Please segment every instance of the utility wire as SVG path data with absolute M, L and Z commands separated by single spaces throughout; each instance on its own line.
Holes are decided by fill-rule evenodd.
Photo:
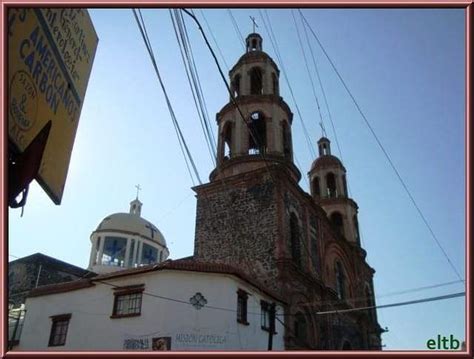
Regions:
M 245 41 L 243 36 L 233 15 L 231 9 L 227 9 L 227 11 L 230 17 L 237 35 L 240 39 L 244 50 L 245 50 Z
M 201 9 L 200 11 L 201 15 L 203 18 L 214 42 L 223 61 L 227 69 L 229 70 L 229 67 L 218 44 L 216 39 L 213 33 L 205 16 L 203 11 Z
M 202 184 L 200 177 L 193 159 L 183 135 L 170 101 L 165 87 L 162 80 L 158 69 L 153 51 L 148 37 L 146 34 L 146 27 L 145 23 L 141 24 L 137 15 L 137 11 L 134 9 L 132 9 L 134 15 L 141 34 L 144 41 L 161 87 L 164 94 L 170 115 L 178 137 L 183 155 L 185 158 L 186 164 L 193 183 L 194 183 L 194 180 L 188 165 L 187 158 L 188 158 L 192 166 L 195 175 L 199 183 Z M 138 12 L 143 21 L 140 10 L 139 8 Z
M 358 111 L 364 120 L 366 124 L 389 163 L 399 180 L 417 211 L 431 234 L 431 235 L 447 260 L 453 270 L 459 279 L 463 280 L 459 272 L 450 259 L 434 232 L 431 226 L 428 222 L 411 193 L 393 162 L 375 132 L 364 113 L 357 102 L 349 88 L 326 51 L 316 34 L 300 10 L 299 10 L 302 17 L 307 26 L 323 51 L 326 57 L 346 90 L 354 103 Z
M 329 119 L 333 130 L 334 136 L 341 160 L 344 163 L 341 147 L 340 147 L 332 116 L 329 106 L 327 98 L 318 68 L 316 59 L 310 42 L 305 24 L 302 19 L 304 34 L 305 32 L 305 37 L 309 48 L 313 64 L 323 96 Z M 301 18 L 301 12 L 299 9 L 300 16 Z
M 291 10 L 291 12 L 294 22 L 300 47 L 302 52 L 303 57 L 308 75 L 310 81 L 313 94 L 316 103 L 319 116 L 321 123 L 324 124 L 323 118 L 321 112 L 321 110 L 317 94 L 316 93 L 315 87 L 311 73 L 309 67 L 305 51 L 303 45 L 298 27 L 295 16 L 294 15 L 294 10 Z
M 186 41 L 189 40 L 185 34 L 185 30 L 182 25 L 181 20 L 182 20 L 179 16 L 179 11 L 170 9 L 169 11 L 176 37 L 179 47 L 185 70 L 192 94 L 197 113 L 200 121 L 204 136 L 212 162 L 215 166 L 215 157 L 214 144 L 212 141 L 204 108 L 203 100 L 201 96 L 202 94 L 199 92 L 200 88 L 197 83 L 198 81 L 195 70 L 191 58 L 192 54 L 190 52 L 190 43 Z
M 185 37 L 189 46 L 190 57 L 192 66 L 196 75 L 197 83 L 201 100 L 202 106 L 204 109 L 203 114 L 205 114 L 204 118 L 207 126 L 206 128 L 211 142 L 213 146 L 214 152 L 215 155 L 216 142 L 210 121 L 210 117 L 208 111 L 207 104 L 205 98 L 203 94 L 204 93 L 201 86 L 201 83 L 195 62 L 192 50 L 191 41 L 189 40 L 188 33 L 184 19 L 181 12 L 179 12 L 180 17 L 183 25 Z M 178 14 L 178 10 L 177 11 Z
M 379 309 L 391 307 L 410 305 L 415 304 L 428 302 L 448 299 L 465 296 L 465 292 L 458 292 L 460 293 L 455 293 L 442 296 L 426 298 L 404 302 L 400 302 L 382 305 L 376 306 L 372 306 L 362 307 L 347 309 L 327 311 L 317 312 L 314 314 L 319 315 L 329 314 L 344 313 L 358 311 L 366 310 Z
M 266 30 L 268 34 L 273 48 L 280 64 L 285 80 L 290 91 L 290 93 L 294 103 L 302 125 L 305 138 L 312 158 L 315 158 L 316 156 L 315 152 L 310 140 L 310 137 L 305 124 L 302 116 L 292 88 L 288 78 L 287 73 L 276 42 L 270 20 L 267 13 L 266 14 L 268 21 L 268 27 L 263 14 L 261 10 L 259 10 L 260 15 L 264 24 Z

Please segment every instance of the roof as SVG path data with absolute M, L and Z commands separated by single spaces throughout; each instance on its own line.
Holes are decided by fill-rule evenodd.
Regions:
M 130 234 L 138 235 L 166 247 L 166 242 L 164 237 L 160 231 L 150 222 L 138 215 L 130 213 L 115 213 L 108 216 L 103 219 L 98 226 L 95 232 L 108 231 L 115 231 Z
M 34 289 L 30 292 L 29 297 L 34 297 L 71 291 L 94 286 L 96 282 L 100 283 L 101 281 L 157 271 L 168 270 L 187 271 L 222 274 L 228 274 L 239 278 L 266 294 L 281 302 L 285 303 L 287 302 L 276 293 L 268 289 L 255 279 L 251 277 L 238 268 L 224 263 L 214 263 L 195 260 L 192 256 L 176 260 L 168 260 L 161 263 L 144 266 L 136 268 L 126 269 L 96 276 L 90 279 L 83 279 L 75 281 L 51 285 L 43 286 Z
M 311 170 L 312 171 L 315 169 L 320 169 L 326 167 L 335 167 L 333 166 L 340 167 L 344 169 L 345 169 L 341 161 L 336 157 L 332 155 L 324 155 L 319 157 L 312 163 Z
M 279 75 L 279 71 L 278 67 L 274 61 L 266 52 L 262 51 L 254 50 L 256 51 L 250 51 L 243 54 L 231 69 L 229 72 L 230 75 L 233 75 L 234 71 L 236 71 L 238 67 L 239 67 L 244 64 L 267 62 L 268 62 L 274 67 Z
M 41 253 L 36 253 L 31 255 L 17 259 L 13 261 L 9 262 L 9 266 L 13 266 L 17 264 L 24 263 L 33 263 L 35 262 L 42 265 L 52 267 L 57 269 L 61 271 L 66 271 L 70 274 L 82 277 L 83 276 L 90 271 L 79 267 Z

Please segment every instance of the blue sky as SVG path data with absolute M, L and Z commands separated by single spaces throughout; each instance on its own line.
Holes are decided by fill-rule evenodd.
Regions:
M 196 200 L 167 108 L 131 9 L 91 9 L 90 14 L 99 38 L 99 43 L 78 128 L 62 204 L 55 206 L 36 183 L 31 186 L 24 216 L 17 210 L 9 210 L 9 252 L 19 257 L 38 252 L 87 268 L 90 248 L 89 236 L 103 218 L 112 213 L 129 211 L 129 203 L 135 196 L 135 184 L 141 184 L 142 215 L 157 226 L 166 238 L 173 259 L 193 254 Z M 465 25 L 463 9 L 304 9 L 304 13 L 383 144 L 451 260 L 464 278 L 465 224 Z M 378 305 L 463 291 L 462 283 L 400 295 L 383 296 L 388 293 L 457 280 L 456 276 L 425 226 L 354 105 L 316 42 L 310 38 L 341 148 L 351 194 L 359 206 L 359 220 L 363 246 L 368 252 L 367 260 L 375 270 L 375 292 Z M 205 144 L 167 9 L 145 9 L 143 13 L 162 77 L 202 179 L 206 182 L 213 166 Z M 464 298 L 378 310 L 379 322 L 390 331 L 382 336 L 387 349 L 426 349 L 426 342 L 439 334 L 464 339 Z M 290 9 L 269 9 L 269 15 L 288 77 L 313 146 L 321 135 L 318 113 Z M 195 25 L 185 18 L 210 118 L 216 134 L 214 115 L 229 99 L 214 63 Z M 244 51 L 226 9 L 194 10 L 217 53 L 216 46 L 203 19 L 204 13 L 228 66 L 232 66 Z M 303 175 L 307 173 L 313 160 L 304 137 L 301 121 L 282 74 L 280 80 L 281 93 L 294 113 L 293 132 L 294 151 Z M 253 30 L 250 15 L 256 18 L 264 49 L 281 68 L 257 9 L 234 9 L 233 14 L 244 37 Z M 328 114 L 317 85 L 322 114 L 334 154 L 339 156 Z M 303 178 L 299 184 L 308 191 L 308 182 Z M 302 32 L 300 19 L 296 11 L 295 16 Z M 219 56 L 223 70 L 228 70 Z M 317 80 L 310 61 L 315 84 Z

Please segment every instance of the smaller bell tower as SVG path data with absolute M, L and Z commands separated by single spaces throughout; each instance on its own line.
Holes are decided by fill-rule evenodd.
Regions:
M 341 161 L 335 156 L 331 154 L 330 140 L 325 137 L 321 137 L 318 141 L 319 156 L 313 163 L 309 172 L 310 189 L 313 200 L 325 210 L 332 225 L 336 232 L 344 239 L 360 246 L 360 237 L 358 219 L 357 217 L 358 209 L 357 203 L 349 197 L 347 187 L 346 170 Z

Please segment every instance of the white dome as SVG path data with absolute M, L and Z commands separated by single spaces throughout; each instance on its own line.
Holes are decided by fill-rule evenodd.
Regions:
M 117 213 L 109 215 L 101 221 L 97 228 L 91 235 L 90 239 L 92 244 L 89 265 L 89 270 L 98 273 L 106 273 L 165 261 L 169 255 L 169 251 L 166 245 L 166 242 L 162 234 L 152 223 L 141 217 L 141 210 L 142 204 L 137 198 L 130 203 L 130 213 Z
M 97 227 L 96 232 L 119 232 L 129 234 L 138 235 L 166 247 L 166 242 L 161 232 L 150 222 L 136 214 L 126 213 L 115 213 L 104 218 Z

